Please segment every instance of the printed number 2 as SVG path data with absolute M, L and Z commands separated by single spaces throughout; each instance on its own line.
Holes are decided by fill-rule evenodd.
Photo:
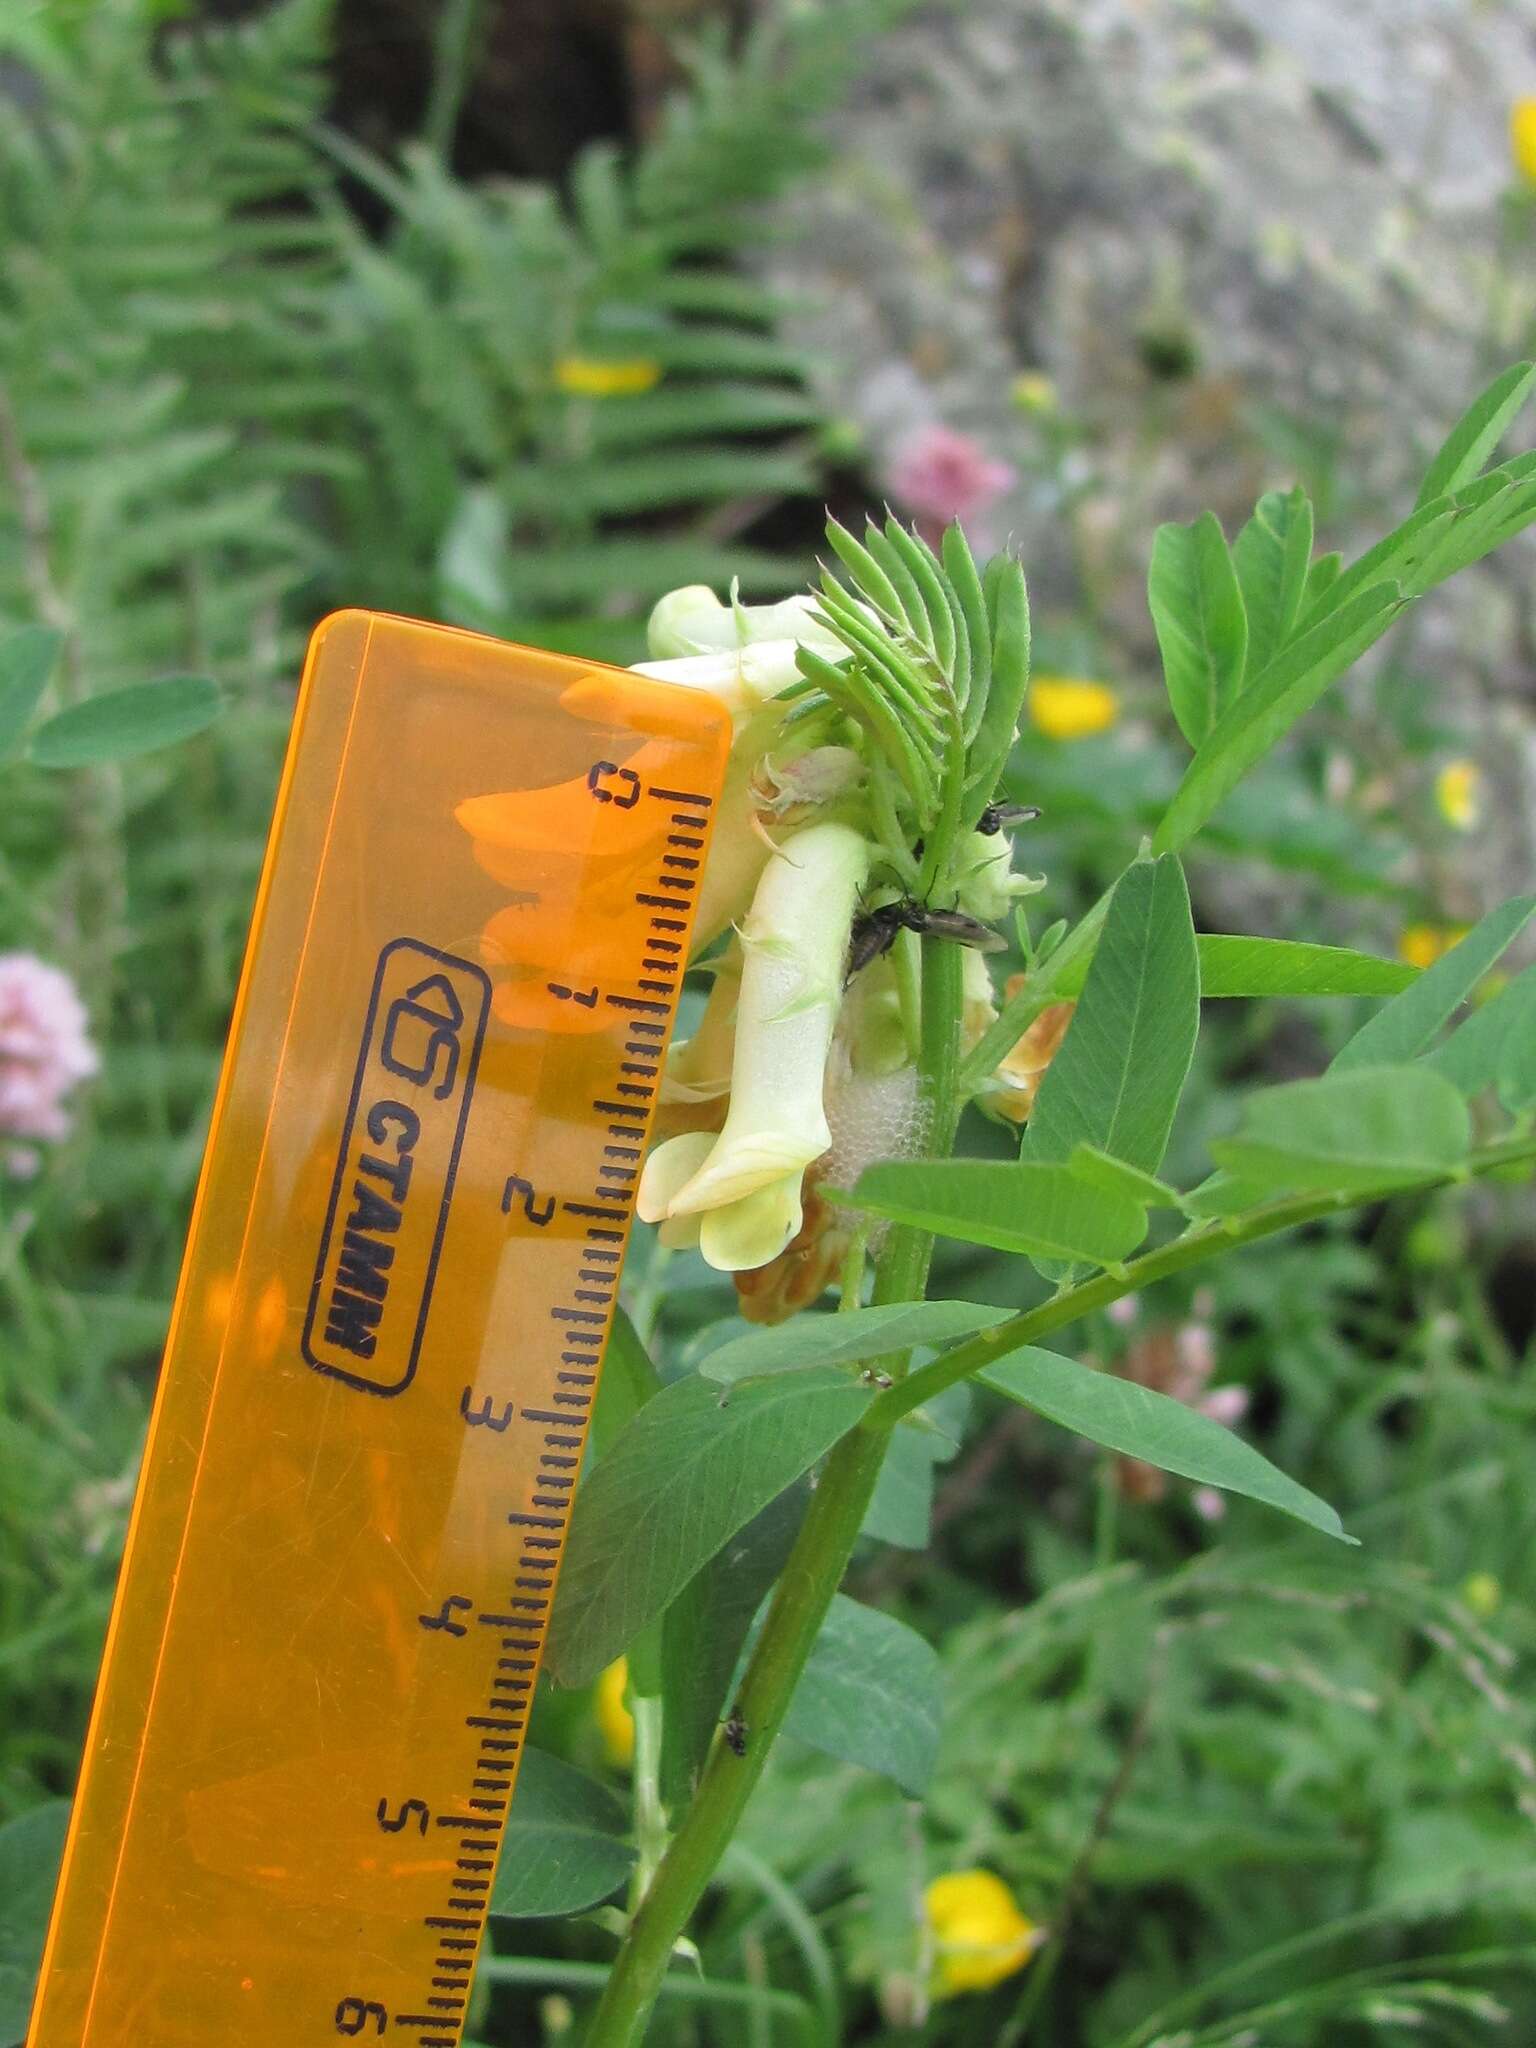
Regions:
M 376 2034 L 384 2035 L 388 2022 L 387 2011 L 381 2003 L 368 2002 L 356 1997 L 349 1997 L 342 2000 L 335 2011 L 335 2030 L 339 2035 L 356 2036 L 365 2032 L 371 2020 Z

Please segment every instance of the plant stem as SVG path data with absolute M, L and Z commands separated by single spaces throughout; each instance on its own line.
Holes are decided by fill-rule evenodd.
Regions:
M 649 2013 L 662 1989 L 674 1947 L 728 1848 L 764 1766 L 857 1539 L 885 1456 L 889 1433 L 852 1430 L 827 1459 L 732 1708 L 745 1730 L 744 1755 L 717 1739 L 696 1792 L 620 1949 L 587 2037 L 587 2048 L 629 2048 L 641 2040 Z M 960 953 L 951 942 L 929 938 L 923 942 L 921 1079 L 929 1109 L 928 1149 L 942 1157 L 949 1151 L 960 1109 L 957 1090 L 961 981 Z M 901 1225 L 892 1231 L 878 1263 L 873 1298 L 879 1303 L 922 1299 L 932 1250 L 932 1233 Z M 904 1353 L 890 1365 L 894 1376 L 907 1367 Z
M 1169 1244 L 1058 1293 L 1048 1301 L 964 1342 L 876 1398 L 858 1428 L 882 1436 L 896 1420 L 1011 1352 L 1035 1342 L 1093 1310 L 1208 1259 L 1285 1230 L 1409 1190 L 1399 1187 L 1286 1197 L 1242 1215 L 1197 1226 Z M 1413 1191 L 1449 1186 L 1536 1158 L 1536 1135 L 1526 1134 L 1481 1148 L 1457 1171 L 1425 1178 Z

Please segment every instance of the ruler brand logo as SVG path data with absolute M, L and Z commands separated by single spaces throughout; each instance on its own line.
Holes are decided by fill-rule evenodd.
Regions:
M 490 980 L 479 966 L 413 939 L 398 938 L 383 946 L 375 972 L 311 1290 L 301 1350 L 309 1365 L 362 1391 L 391 1397 L 405 1390 L 415 1375 L 452 1198 L 489 1007 Z

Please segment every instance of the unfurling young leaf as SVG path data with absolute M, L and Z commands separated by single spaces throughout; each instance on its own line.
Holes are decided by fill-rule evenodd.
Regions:
M 1232 556 L 1247 618 L 1248 641 L 1243 685 L 1259 675 L 1290 634 L 1305 602 L 1313 539 L 1313 513 L 1307 494 L 1298 486 L 1288 493 L 1270 492 L 1260 498 L 1253 514 L 1233 543 Z
M 1207 511 L 1189 526 L 1166 524 L 1157 529 L 1151 557 L 1148 596 L 1163 662 L 1166 687 L 1177 722 L 1192 747 L 1199 746 L 1242 688 L 1248 641 L 1248 627 L 1243 596 L 1223 532 L 1215 514 Z
M 1482 392 L 1453 427 L 1428 468 L 1416 504 L 1423 507 L 1445 494 L 1457 492 L 1478 475 L 1536 386 L 1536 364 L 1520 362 L 1507 369 Z

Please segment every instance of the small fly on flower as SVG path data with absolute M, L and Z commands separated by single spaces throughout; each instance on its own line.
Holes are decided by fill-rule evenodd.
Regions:
M 853 922 L 844 987 L 864 968 L 890 951 L 902 929 L 945 938 L 987 953 L 1006 949 L 1007 940 L 986 924 L 957 910 L 937 910 L 912 898 L 903 898 L 862 913 Z
M 980 835 L 990 837 L 1017 825 L 1037 821 L 1042 815 L 1041 807 L 1007 802 L 995 802 L 987 805 L 978 818 L 975 829 Z

